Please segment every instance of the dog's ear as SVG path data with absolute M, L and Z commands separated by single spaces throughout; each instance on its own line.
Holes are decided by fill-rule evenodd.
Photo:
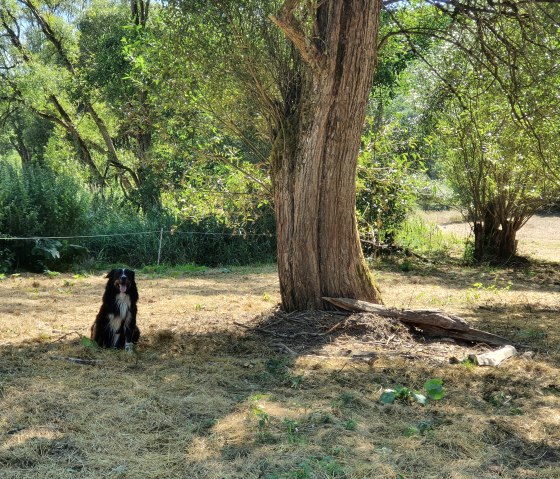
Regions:
M 115 269 L 111 269 L 113 270 L 109 271 L 105 277 L 106 278 L 111 278 L 116 270 Z
M 130 280 L 133 281 L 135 280 L 135 272 L 133 270 L 129 270 L 130 272 Z

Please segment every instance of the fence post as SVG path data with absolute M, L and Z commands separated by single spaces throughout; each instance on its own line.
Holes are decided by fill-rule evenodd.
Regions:
M 162 244 L 163 228 L 161 228 L 160 232 L 159 245 L 158 254 L 157 265 L 160 265 L 161 255 Z

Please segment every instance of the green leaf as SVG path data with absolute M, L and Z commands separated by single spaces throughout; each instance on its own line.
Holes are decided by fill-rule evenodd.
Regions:
M 384 391 L 381 395 L 379 399 L 383 404 L 392 404 L 395 400 L 397 396 L 397 394 L 395 390 L 394 390 L 389 389 Z
M 94 341 L 85 336 L 82 336 L 81 340 L 82 344 L 85 348 L 92 348 L 94 349 L 98 347 L 97 343 Z
M 404 429 L 403 434 L 406 437 L 415 437 L 419 436 L 421 432 L 417 427 L 413 426 L 409 426 Z
M 441 400 L 445 396 L 445 392 L 443 386 L 443 380 L 438 378 L 436 379 L 431 379 L 425 382 L 424 387 L 426 391 L 429 398 L 433 400 Z

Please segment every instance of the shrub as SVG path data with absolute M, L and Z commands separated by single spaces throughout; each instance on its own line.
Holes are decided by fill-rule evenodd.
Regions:
M 92 197 L 73 176 L 65 174 L 56 174 L 47 168 L 37 165 L 26 165 L 20 170 L 6 163 L 0 162 L 0 235 L 5 236 L 24 237 L 43 236 L 67 236 L 81 233 L 88 224 L 88 212 Z M 0 251 L 0 268 L 6 270 L 18 267 L 42 271 L 60 259 L 59 250 L 66 247 L 69 251 L 73 249 L 68 242 L 38 241 L 31 240 L 25 241 L 4 241 L 3 247 Z
M 50 269 L 64 270 L 87 257 L 97 265 L 120 264 L 136 267 L 157 263 L 162 230 L 161 263 L 172 265 L 190 263 L 212 266 L 274 261 L 276 253 L 275 225 L 272 211 L 267 207 L 255 207 L 252 215 L 238 214 L 236 221 L 226 220 L 225 215 L 211 214 L 195 219 L 179 218 L 166 210 L 145 214 L 128 205 L 121 196 L 109 194 L 104 196 L 94 193 L 72 176 L 65 174 L 57 174 L 45 167 L 27 166 L 20 170 L 0 161 L 0 237 L 93 236 L 89 238 L 21 240 L 4 240 L 0 245 L 0 272 L 13 270 L 18 268 L 41 272 Z

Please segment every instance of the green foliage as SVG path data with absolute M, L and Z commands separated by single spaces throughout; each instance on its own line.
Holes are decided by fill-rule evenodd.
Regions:
M 172 266 L 164 264 L 156 265 L 147 265 L 141 268 L 139 272 L 152 277 L 177 277 L 190 274 L 202 273 L 206 271 L 207 267 L 189 263 L 185 264 L 180 264 Z
M 432 428 L 432 423 L 426 420 L 422 420 L 416 425 L 406 427 L 403 431 L 403 435 L 407 437 L 417 437 L 426 435 Z
M 423 387 L 426 392 L 429 399 L 434 400 L 441 400 L 445 396 L 445 392 L 443 386 L 443 380 L 438 378 L 439 379 L 430 379 L 425 382 Z
M 87 349 L 91 349 L 95 350 L 100 348 L 99 347 L 96 342 L 85 336 L 82 336 L 81 339 L 82 346 Z
M 5 271 L 21 268 L 37 271 L 67 269 L 73 264 L 91 258 L 96 262 L 106 264 L 126 264 L 136 267 L 155 263 L 158 259 L 160 232 L 163 228 L 160 262 L 164 264 L 196 264 L 209 266 L 243 264 L 273 261 L 275 256 L 274 222 L 268 207 L 261 216 L 237 225 L 227 220 L 223 211 L 215 211 L 195 220 L 180 219 L 165 212 L 154 215 L 139 212 L 127 205 L 117 196 L 102 196 L 93 193 L 78 180 L 66 173 L 54 173 L 46 167 L 27 166 L 20 170 L 0 161 L 0 232 L 7 236 L 25 237 L 66 236 L 100 236 L 93 238 L 19 240 L 5 241 L 0 249 L 0 268 Z
M 335 479 L 336 478 L 342 478 L 346 477 L 346 472 L 344 468 L 340 463 L 330 456 L 325 456 L 323 457 L 309 458 L 302 462 L 293 470 L 288 474 L 275 477 L 289 479 L 313 479 L 322 477 Z
M 427 404 L 428 400 L 437 401 L 443 399 L 445 395 L 442 379 L 429 379 L 424 384 L 425 395 L 406 387 L 402 386 L 398 386 L 393 389 L 386 389 L 381 395 L 379 399 L 383 404 L 391 404 L 398 400 L 405 402 L 417 402 L 423 406 Z
M 304 439 L 300 434 L 300 428 L 299 430 L 300 425 L 298 421 L 290 418 L 285 418 L 283 421 L 284 428 L 285 427 L 289 443 L 296 444 L 300 442 Z
M 47 168 L 36 165 L 26 165 L 20 171 L 6 163 L 0 161 L 0 233 L 8 237 L 59 236 L 81 234 L 88 224 L 88 212 L 92 199 L 91 194 L 82 188 L 78 180 L 68 174 L 55 174 Z M 5 246 L 0 252 L 0 264 L 6 271 L 15 267 L 28 268 L 37 271 L 52 269 L 72 261 L 84 253 L 83 248 L 71 244 L 65 240 L 45 240 L 39 239 L 28 241 L 15 240 L 4 242 Z
M 266 372 L 273 378 L 281 383 L 281 384 L 294 389 L 300 388 L 303 380 L 303 375 L 293 375 L 285 359 L 270 358 L 265 364 Z
M 400 246 L 416 253 L 435 258 L 447 257 L 455 250 L 459 250 L 462 246 L 462 242 L 456 237 L 452 235 L 444 233 L 437 225 L 426 220 L 419 215 L 414 214 L 407 217 L 396 234 L 395 242 Z
M 420 158 L 414 154 L 405 153 L 399 154 L 395 151 L 395 143 L 391 141 L 389 129 L 396 125 L 390 125 L 379 132 L 373 130 L 362 139 L 364 146 L 359 158 L 357 190 L 357 205 L 359 228 L 365 237 L 373 237 L 375 241 L 392 244 L 396 233 L 415 204 L 417 194 L 423 185 L 423 180 L 420 174 L 422 169 Z
M 178 224 L 173 217 L 163 212 L 157 216 L 138 214 L 124 208 L 120 210 L 105 205 L 101 211 L 96 211 L 91 233 L 99 235 L 124 235 L 113 237 L 109 236 L 89 239 L 84 242 L 99 262 L 127 264 L 136 267 L 155 263 L 158 258 L 160 231 L 163 227 L 161 254 L 160 262 L 168 265 L 183 264 L 193 264 L 210 266 L 244 264 L 258 262 L 268 262 L 274 259 L 276 243 L 268 229 L 259 222 L 253 225 L 255 229 L 248 231 L 227 226 L 222 218 L 210 216 L 197 221 L 185 220 Z

